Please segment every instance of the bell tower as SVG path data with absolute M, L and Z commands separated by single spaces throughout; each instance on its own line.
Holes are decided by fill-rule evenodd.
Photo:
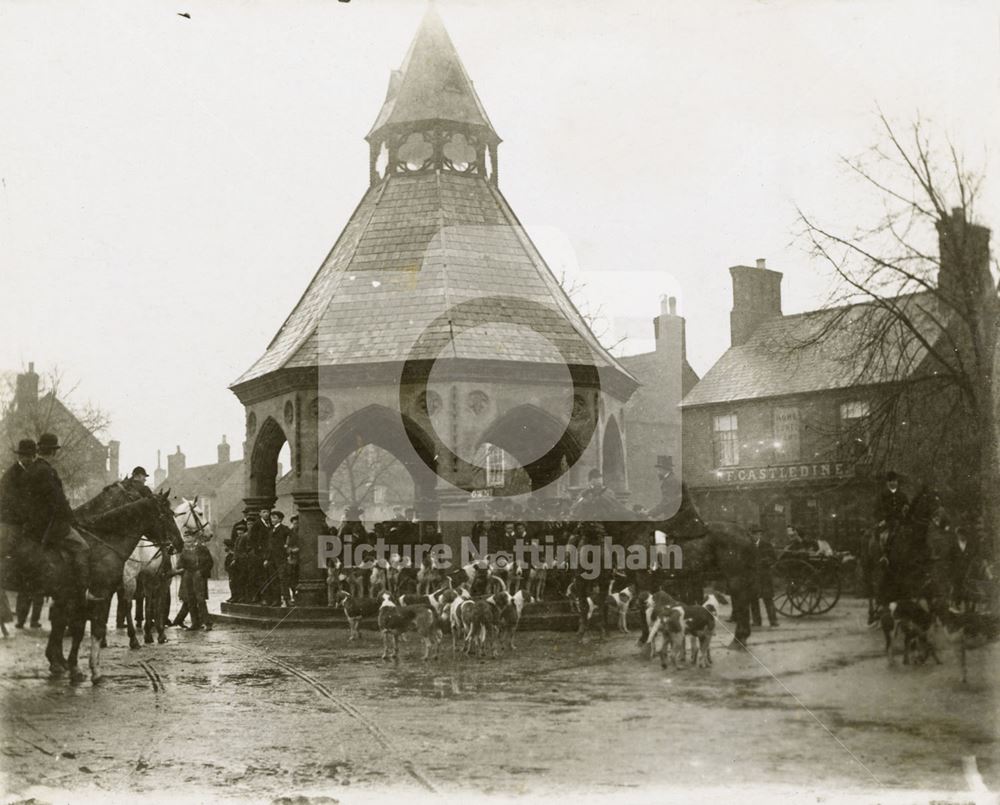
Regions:
M 385 100 L 372 128 L 366 137 L 370 147 L 370 182 L 373 186 L 390 174 L 408 174 L 433 171 L 488 177 L 492 185 L 497 186 L 497 158 L 500 141 L 444 26 L 433 6 L 429 7 L 400 69 L 392 72 Z

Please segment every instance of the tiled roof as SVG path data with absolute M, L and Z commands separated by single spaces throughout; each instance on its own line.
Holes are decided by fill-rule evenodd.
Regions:
M 234 385 L 285 367 L 356 364 L 437 358 L 446 346 L 450 357 L 550 363 L 561 362 L 552 344 L 565 356 L 567 363 L 613 368 L 629 378 L 628 372 L 600 345 L 523 230 L 501 193 L 482 176 L 430 172 L 387 177 L 367 192 L 307 290 L 261 358 Z M 492 322 L 502 312 L 505 322 Z
M 237 460 L 228 462 L 197 466 L 187 468 L 179 474 L 170 474 L 155 490 L 162 491 L 169 489 L 173 498 L 181 497 L 192 499 L 196 496 L 213 495 L 236 472 L 242 472 L 243 466 L 243 460 Z
M 926 357 L 926 350 L 916 338 L 902 336 L 885 339 L 875 360 L 864 361 L 872 353 L 862 345 L 873 331 L 872 317 L 890 317 L 889 313 L 868 302 L 847 307 L 834 308 L 772 318 L 761 324 L 746 343 L 727 350 L 684 399 L 681 404 L 686 407 L 844 388 L 888 382 L 910 375 Z M 936 297 L 928 292 L 898 297 L 897 304 L 932 344 L 939 331 L 936 322 Z
M 499 140 L 443 24 L 433 8 L 429 7 L 400 69 L 392 73 L 386 98 L 368 138 L 373 140 L 379 131 L 387 126 L 433 120 L 445 120 L 473 126 L 485 131 L 490 140 Z

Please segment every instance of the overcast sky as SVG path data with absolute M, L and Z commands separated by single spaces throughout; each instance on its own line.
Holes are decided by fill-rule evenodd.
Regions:
M 367 186 L 367 132 L 382 103 L 390 70 L 399 66 L 422 15 L 424 0 L 143 2 L 64 3 L 0 1 L 0 254 L 4 306 L 0 369 L 58 366 L 80 385 L 78 396 L 107 408 L 113 423 L 108 435 L 122 441 L 123 470 L 181 444 L 191 464 L 213 461 L 219 436 L 227 433 L 238 458 L 244 429 L 241 405 L 226 387 L 262 353 L 335 240 Z M 998 220 L 996 156 L 987 147 L 1000 141 L 1000 27 L 996 2 L 665 2 L 661 0 L 438 0 L 439 11 L 500 136 L 500 187 L 555 268 L 578 272 L 616 329 L 650 333 L 660 294 L 675 293 L 688 320 L 689 359 L 700 374 L 728 347 L 729 266 L 763 257 L 784 275 L 784 311 L 815 308 L 825 296 L 826 280 L 796 239 L 796 205 L 841 228 L 865 223 L 878 213 L 867 191 L 846 176 L 837 159 L 860 153 L 878 138 L 876 105 L 903 125 L 918 112 L 988 170 L 988 195 L 978 212 L 989 226 Z M 625 350 L 642 351 L 651 344 L 633 336 Z

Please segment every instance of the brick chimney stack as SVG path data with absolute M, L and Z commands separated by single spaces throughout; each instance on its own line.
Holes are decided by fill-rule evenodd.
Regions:
M 154 482 L 154 488 L 158 488 L 166 479 L 167 475 L 166 471 L 162 469 L 161 451 L 157 449 L 157 464 L 153 474 Z
M 168 464 L 167 473 L 167 477 L 176 479 L 183 473 L 186 468 L 186 456 L 182 452 L 178 444 L 176 453 L 168 455 L 167 460 Z
M 39 394 L 39 375 L 34 372 L 34 362 L 29 362 L 27 372 L 22 373 L 17 375 L 16 381 L 15 398 L 15 409 L 23 411 L 31 409 L 37 403 Z
M 991 230 L 967 220 L 965 208 L 957 207 L 938 224 L 940 266 L 938 274 L 938 287 L 942 295 L 959 304 L 969 305 L 977 295 L 995 293 L 989 268 L 989 245 Z
M 227 442 L 227 438 L 223 434 L 221 443 L 217 447 L 217 451 L 218 463 L 221 464 L 229 463 L 231 459 L 230 446 Z
M 108 475 L 112 483 L 120 479 L 120 442 L 117 440 L 110 440 L 108 444 Z
M 744 344 L 764 321 L 782 315 L 781 306 L 781 286 L 782 274 L 766 268 L 766 260 L 758 259 L 755 267 L 740 265 L 729 268 L 733 284 L 733 308 L 730 315 L 731 329 L 731 346 L 738 346 Z

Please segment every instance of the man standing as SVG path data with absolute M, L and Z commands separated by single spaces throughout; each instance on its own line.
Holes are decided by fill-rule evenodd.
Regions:
M 31 464 L 36 460 L 37 446 L 33 439 L 22 439 L 14 452 L 18 459 L 4 473 L 0 480 L 0 556 L 2 556 L 2 586 L 19 587 L 14 577 L 13 554 L 17 540 L 21 537 L 28 518 L 26 507 L 26 480 Z
M 267 604 L 277 607 L 283 603 L 287 606 L 291 606 L 291 601 L 284 584 L 287 579 L 287 540 L 291 531 L 283 522 L 285 516 L 283 512 L 275 510 L 270 513 L 270 533 L 268 539 L 268 546 L 265 562 L 266 583 L 264 597 Z
M 284 564 L 284 575 L 282 592 L 284 596 L 286 591 L 289 603 L 294 605 L 297 594 L 300 550 L 299 535 L 299 520 L 298 515 L 293 515 L 290 519 L 291 525 L 285 541 L 285 550 L 286 560 Z
M 648 513 L 652 519 L 669 519 L 678 513 L 681 507 L 682 495 L 681 483 L 675 474 L 672 456 L 660 455 L 657 459 L 655 466 L 659 480 L 661 497 L 660 502 Z
M 30 467 L 26 479 L 28 518 L 25 531 L 26 535 L 41 543 L 42 547 L 60 547 L 69 551 L 77 579 L 86 601 L 99 601 L 106 595 L 106 591 L 91 591 L 90 586 L 90 547 L 80 534 L 73 528 L 73 514 L 57 471 L 52 465 L 60 448 L 57 436 L 45 432 L 38 441 L 38 458 Z
M 778 627 L 778 622 L 773 597 L 772 567 L 776 559 L 775 549 L 769 540 L 763 539 L 763 532 L 760 526 L 755 524 L 749 529 L 752 546 L 756 586 L 752 593 L 751 614 L 754 625 L 759 627 L 762 623 L 760 608 L 760 599 L 763 599 L 770 627 Z
M 264 565 L 269 548 L 270 536 L 270 523 L 269 512 L 268 508 L 261 508 L 257 517 L 252 518 L 249 525 L 248 539 L 249 543 L 249 557 L 247 583 L 247 600 L 251 603 L 260 603 L 263 597 L 266 578 L 266 571 Z

